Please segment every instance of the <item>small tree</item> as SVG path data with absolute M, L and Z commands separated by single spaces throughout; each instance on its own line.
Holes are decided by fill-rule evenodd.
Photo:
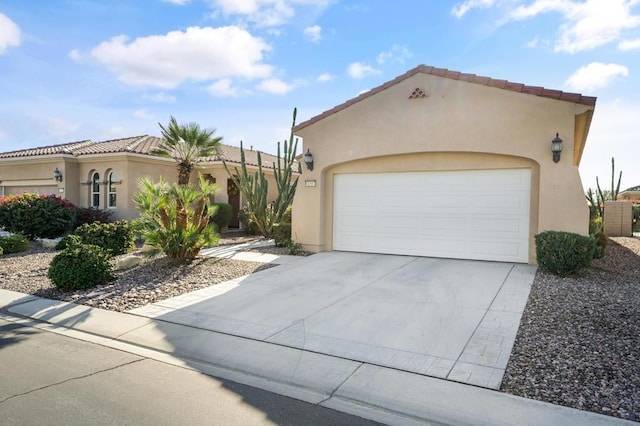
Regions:
M 166 127 L 159 123 L 162 135 L 165 141 L 151 152 L 153 154 L 174 159 L 177 163 L 178 171 L 178 184 L 185 185 L 189 183 L 191 174 L 199 159 L 215 155 L 223 137 L 214 136 L 216 129 L 201 129 L 197 123 L 191 122 L 187 124 L 179 124 L 175 118 L 171 115 L 169 125 Z
M 199 188 L 191 185 L 169 184 L 162 177 L 159 182 L 155 183 L 146 178 L 141 179 L 140 183 L 141 191 L 135 194 L 134 199 L 137 206 L 142 212 L 139 218 L 134 221 L 134 226 L 142 235 L 146 243 L 159 248 L 170 258 L 185 259 L 192 259 L 196 257 L 204 246 L 216 245 L 219 237 L 215 230 L 215 226 L 210 220 L 216 209 L 209 201 L 216 191 L 216 185 L 207 181 L 203 176 L 199 176 Z
M 596 217 L 604 217 L 604 201 L 616 201 L 620 190 L 622 172 L 621 170 L 618 178 L 617 185 L 614 185 L 615 181 L 615 161 L 612 156 L 611 163 L 611 189 L 603 191 L 600 186 L 598 176 L 596 179 L 597 188 L 595 193 L 590 187 L 585 195 L 591 207 L 595 211 Z
M 294 138 L 293 129 L 296 121 L 297 109 L 294 108 L 292 124 L 288 142 L 285 140 L 283 144 L 283 156 L 281 156 L 281 145 L 278 141 L 277 156 L 277 163 L 273 163 L 275 181 L 277 188 L 277 198 L 271 203 L 267 202 L 268 187 L 268 181 L 262 168 L 262 160 L 260 152 L 257 153 L 258 161 L 258 170 L 252 174 L 247 171 L 245 154 L 242 142 L 240 143 L 241 157 L 241 169 L 234 167 L 235 174 L 232 174 L 224 159 L 223 164 L 228 174 L 245 198 L 247 205 L 245 211 L 248 219 L 255 224 L 261 234 L 271 238 L 274 225 L 280 222 L 288 207 L 292 204 L 295 194 L 299 177 L 293 178 L 295 165 L 297 164 L 297 173 L 302 174 L 300 162 L 296 163 L 295 156 L 298 140 Z

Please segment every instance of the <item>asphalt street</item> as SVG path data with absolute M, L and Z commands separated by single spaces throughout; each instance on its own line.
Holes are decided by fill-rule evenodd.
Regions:
M 377 423 L 237 383 L 209 376 L 193 370 L 164 363 L 156 360 L 21 324 L 0 319 L 0 423 L 4 425 L 118 425 L 122 424 L 143 425 L 373 425 Z

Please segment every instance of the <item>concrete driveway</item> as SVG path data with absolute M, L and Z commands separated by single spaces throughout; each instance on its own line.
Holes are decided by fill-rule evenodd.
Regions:
M 520 264 L 339 252 L 328 252 L 318 254 L 232 281 L 134 310 L 136 314 L 209 330 L 396 369 L 497 389 L 503 376 L 535 273 L 535 266 Z

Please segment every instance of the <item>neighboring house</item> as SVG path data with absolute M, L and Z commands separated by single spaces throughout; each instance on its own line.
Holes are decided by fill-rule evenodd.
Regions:
M 626 189 L 618 194 L 618 199 L 621 200 L 640 200 L 640 185 L 632 187 Z
M 29 192 L 60 195 L 78 206 L 112 209 L 114 219 L 131 219 L 138 215 L 132 196 L 137 192 L 139 179 L 144 176 L 156 181 L 162 176 L 170 182 L 176 182 L 178 173 L 175 160 L 152 155 L 152 151 L 162 142 L 161 138 L 145 135 L 100 142 L 82 141 L 0 153 L 0 194 L 15 194 Z M 238 226 L 237 214 L 242 202 L 241 195 L 229 177 L 222 163 L 223 157 L 233 173 L 233 166 L 240 166 L 240 148 L 228 145 L 221 145 L 217 156 L 202 159 L 192 176 L 192 182 L 197 180 L 198 172 L 215 181 L 219 189 L 214 201 L 232 204 L 235 214 L 231 227 Z M 278 157 L 261 152 L 263 167 L 269 180 L 269 200 L 275 199 L 277 192 L 273 175 L 273 163 Z M 251 171 L 257 169 L 257 152 L 250 148 L 245 150 L 247 166 Z
M 293 238 L 311 252 L 338 250 L 455 258 L 536 263 L 534 235 L 545 230 L 558 230 L 587 234 L 589 215 L 578 170 L 595 106 L 596 98 L 440 69 L 421 65 L 386 83 L 296 126 L 293 132 L 303 138 L 304 147 L 313 157 L 313 170 L 304 169 L 293 205 Z M 559 162 L 554 161 L 551 146 L 557 132 L 564 143 Z

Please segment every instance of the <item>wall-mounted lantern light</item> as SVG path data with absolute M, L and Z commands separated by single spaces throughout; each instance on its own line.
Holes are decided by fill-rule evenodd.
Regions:
M 553 161 L 556 163 L 560 161 L 560 157 L 563 147 L 563 142 L 558 133 L 556 133 L 556 137 L 552 140 L 551 145 L 551 150 L 553 154 Z
M 313 160 L 313 156 L 309 149 L 308 149 L 306 153 L 304 155 L 304 161 L 308 169 L 308 170 L 312 171 L 313 169 L 314 162 Z
M 53 174 L 55 181 L 60 182 L 62 182 L 63 178 L 62 174 L 57 167 L 56 167 L 53 173 Z

